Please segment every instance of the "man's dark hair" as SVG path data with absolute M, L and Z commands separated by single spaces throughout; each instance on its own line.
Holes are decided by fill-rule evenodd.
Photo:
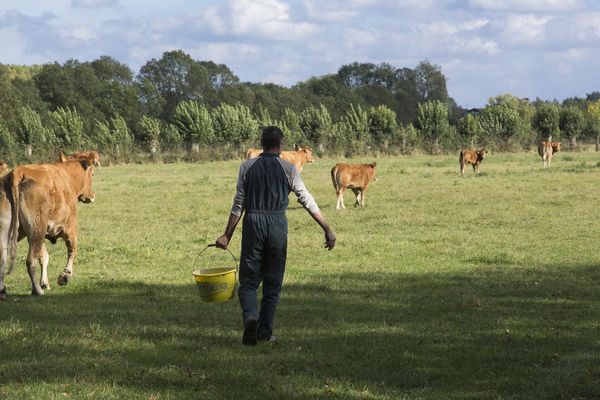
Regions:
M 262 129 L 261 138 L 261 144 L 264 149 L 269 149 L 279 147 L 281 147 L 281 145 L 284 135 L 281 129 L 276 126 L 269 126 Z

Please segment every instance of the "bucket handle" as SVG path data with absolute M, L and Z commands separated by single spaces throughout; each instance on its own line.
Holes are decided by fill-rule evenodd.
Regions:
M 198 255 L 195 260 L 193 264 L 193 268 L 192 268 L 194 271 L 196 263 L 201 254 L 205 251 L 210 247 L 216 247 L 216 244 L 212 243 L 213 244 L 208 244 Z M 235 262 L 236 266 L 236 271 L 239 271 L 239 263 L 238 261 L 230 250 L 227 248 L 226 250 L 229 252 Z

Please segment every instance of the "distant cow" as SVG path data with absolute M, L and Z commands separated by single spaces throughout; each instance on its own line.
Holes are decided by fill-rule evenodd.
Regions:
M 350 188 L 356 196 L 355 206 L 365 206 L 365 198 L 369 183 L 376 180 L 376 163 L 366 164 L 352 164 L 338 163 L 332 168 L 331 173 L 332 182 L 337 194 L 337 200 L 336 209 L 345 208 L 343 197 L 346 188 Z
M 246 151 L 246 160 L 258 157 L 263 151 L 262 149 L 256 148 L 251 148 Z
M 304 164 L 308 162 L 311 163 L 315 161 L 312 154 L 312 150 L 309 146 L 305 146 L 300 148 L 296 151 L 282 151 L 280 155 L 281 159 L 285 160 L 295 165 L 298 172 L 302 172 Z
M 59 155 L 59 160 L 62 162 L 69 160 L 86 160 L 93 159 L 93 166 L 100 166 L 100 157 L 98 151 L 84 151 L 76 152 L 69 156 L 67 156 L 61 151 Z
M 484 158 L 487 153 L 486 149 L 475 150 L 465 149 L 460 151 L 459 158 L 460 170 L 462 175 L 466 174 L 465 173 L 465 168 L 467 164 L 471 164 L 476 175 L 479 171 L 479 167 Z
M 544 163 L 544 167 L 549 167 L 551 163 L 552 159 L 554 153 L 560 151 L 561 142 L 549 141 L 541 141 L 538 145 L 538 153 L 541 157 Z
M 47 267 L 50 259 L 43 240 L 48 239 L 53 243 L 61 237 L 67 246 L 68 256 L 66 267 L 58 278 L 58 285 L 66 285 L 73 273 L 73 266 L 77 253 L 77 200 L 85 203 L 94 201 L 95 196 L 92 187 L 92 180 L 94 159 L 91 155 L 89 159 L 73 160 L 49 164 L 39 164 L 18 166 L 0 179 L 0 301 L 6 298 L 4 275 L 13 271 L 17 253 L 17 241 L 28 237 L 29 251 L 26 259 L 26 263 L 32 286 L 32 294 L 42 295 L 49 286 Z M 36 280 L 35 271 L 38 261 L 41 266 L 41 278 L 39 284 Z M 6 274 L 7 262 L 10 268 Z
M 8 165 L 4 162 L 0 162 L 0 174 L 1 174 L 8 170 Z

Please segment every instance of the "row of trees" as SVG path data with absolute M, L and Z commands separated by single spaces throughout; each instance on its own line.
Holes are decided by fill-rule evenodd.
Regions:
M 483 109 L 465 110 L 457 106 L 446 90 L 446 80 L 439 67 L 423 61 L 414 68 L 397 68 L 387 64 L 355 63 L 343 66 L 334 74 L 311 78 L 288 88 L 277 85 L 242 82 L 226 65 L 195 60 L 180 50 L 164 53 L 161 58 L 148 61 L 135 76 L 127 66 L 110 57 L 103 57 L 90 62 L 69 61 L 29 67 L 0 65 L 0 156 L 13 162 L 36 159 L 58 150 L 96 149 L 115 158 L 126 159 L 141 153 L 155 156 L 200 154 L 208 148 L 222 156 L 236 156 L 246 147 L 257 144 L 260 127 L 275 124 L 284 129 L 287 144 L 308 144 L 321 151 L 345 153 L 413 151 L 417 148 L 432 152 L 448 151 L 468 145 L 483 145 L 505 150 L 530 147 L 538 138 L 567 138 L 574 148 L 580 139 L 600 138 L 600 94 L 592 93 L 585 99 L 569 98 L 562 103 L 535 101 L 505 95 L 492 98 Z
M 465 146 L 484 146 L 503 151 L 526 149 L 536 145 L 539 140 L 560 140 L 567 141 L 571 150 L 578 148 L 578 141 L 596 141 L 596 150 L 600 150 L 600 93 L 592 93 L 585 99 L 567 99 L 562 105 L 555 101 L 549 102 L 538 100 L 531 102 L 508 94 L 491 98 L 485 108 L 466 111 L 453 125 L 445 104 L 434 100 L 419 105 L 415 126 L 418 143 L 433 152 Z

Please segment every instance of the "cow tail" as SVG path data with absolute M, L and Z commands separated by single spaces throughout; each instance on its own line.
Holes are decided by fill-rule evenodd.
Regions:
M 8 274 L 12 272 L 14 267 L 17 255 L 18 230 L 19 228 L 19 208 L 20 202 L 19 185 L 22 177 L 13 170 L 11 180 L 10 178 L 12 201 L 12 213 L 8 237 L 10 250 L 10 260 Z
M 461 150 L 459 156 L 459 161 L 461 172 L 462 172 L 464 165 L 464 150 Z
M 331 172 L 331 176 L 333 185 L 337 193 L 339 189 L 339 184 L 336 177 L 338 169 L 338 164 L 337 164 L 332 168 Z

